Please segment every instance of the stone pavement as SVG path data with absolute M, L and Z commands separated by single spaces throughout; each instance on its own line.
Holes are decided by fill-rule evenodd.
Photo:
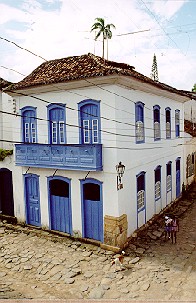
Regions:
M 163 230 L 160 220 L 151 225 L 148 230 L 144 231 L 126 248 L 124 270 L 118 272 L 110 263 L 115 254 L 113 252 L 104 250 L 91 244 L 87 244 L 58 235 L 37 229 L 4 223 L 0 227 L 0 299 L 40 299 L 44 300 L 55 299 L 96 299 L 145 300 L 196 301 L 196 193 L 195 188 L 187 199 L 180 202 L 173 212 L 180 214 L 180 230 L 177 236 L 177 244 L 173 244 L 169 241 L 163 242 Z

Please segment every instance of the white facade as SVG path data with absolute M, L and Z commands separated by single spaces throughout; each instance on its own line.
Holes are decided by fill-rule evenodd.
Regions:
M 13 113 L 13 101 L 12 97 L 5 93 L 3 93 L 0 89 L 0 140 L 1 138 L 0 144 L 0 148 L 9 149 L 13 149 L 13 145 L 12 142 L 8 142 L 8 141 L 12 141 L 12 120 L 13 118 L 8 114 L 2 113 L 4 112 Z
M 103 151 L 103 171 L 82 171 L 58 169 L 29 167 L 14 166 L 14 158 L 12 163 L 14 167 L 13 174 L 15 215 L 19 221 L 26 222 L 26 204 L 24 194 L 24 174 L 34 174 L 39 176 L 41 225 L 50 229 L 49 214 L 48 180 L 55 172 L 55 177 L 65 177 L 71 180 L 71 205 L 73 233 L 78 231 L 83 237 L 82 220 L 81 191 L 80 180 L 86 177 L 98 180 L 102 183 L 103 216 L 119 217 L 125 214 L 128 222 L 127 235 L 128 237 L 139 227 L 146 223 L 154 214 L 159 212 L 172 201 L 176 199 L 176 160 L 180 158 L 180 189 L 186 176 L 183 150 L 184 138 L 183 140 L 184 103 L 187 98 L 155 88 L 149 85 L 139 85 L 131 81 L 126 86 L 128 79 L 123 79 L 121 84 L 111 84 L 78 88 L 76 87 L 71 89 L 65 85 L 58 90 L 50 86 L 43 92 L 35 89 L 32 97 L 32 92 L 22 91 L 26 95 L 31 94 L 31 96 L 13 96 L 16 101 L 16 112 L 20 114 L 20 110 L 28 105 L 36 108 L 37 118 L 37 143 L 42 144 L 48 144 L 48 125 L 47 106 L 51 103 L 57 103 L 66 104 L 66 144 L 79 144 L 78 113 L 78 103 L 87 99 L 100 100 L 101 132 L 101 140 Z M 139 101 L 144 103 L 144 118 L 145 142 L 137 145 L 135 135 L 135 104 Z M 143 211 L 138 212 L 137 205 L 137 174 L 145 172 L 145 207 Z M 154 141 L 153 105 L 160 105 L 160 116 L 161 140 Z M 13 141 L 22 143 L 21 122 L 21 116 L 12 118 L 13 136 Z M 117 191 L 116 176 L 116 165 L 121 161 L 125 166 L 125 172 L 123 178 L 123 189 Z M 159 165 L 161 169 L 161 197 L 155 202 L 155 170 Z M 171 139 L 166 139 L 165 107 L 171 108 Z M 167 192 L 166 187 L 166 164 L 171 161 L 171 174 L 172 182 L 171 191 Z M 175 125 L 175 110 L 180 110 L 180 137 L 176 138 Z M 81 83 L 77 82 L 79 87 Z

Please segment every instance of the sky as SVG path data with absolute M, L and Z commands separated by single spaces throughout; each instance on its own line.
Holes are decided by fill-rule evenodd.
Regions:
M 108 59 L 113 61 L 126 63 L 134 66 L 136 71 L 150 77 L 154 54 L 156 55 L 158 70 L 159 81 L 181 90 L 191 90 L 196 80 L 196 0 L 70 0 L 0 0 L 0 77 L 11 82 L 17 82 L 21 80 L 46 60 L 49 60 L 92 53 L 98 56 L 102 56 L 102 39 L 94 40 L 96 34 L 90 30 L 97 17 L 104 18 L 106 24 L 112 23 L 116 28 L 112 30 L 112 39 L 108 41 Z M 107 59 L 107 47 L 105 57 Z

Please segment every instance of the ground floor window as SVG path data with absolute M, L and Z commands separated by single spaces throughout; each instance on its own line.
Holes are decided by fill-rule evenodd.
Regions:
M 141 172 L 138 176 L 137 174 L 137 207 L 138 211 L 141 211 L 145 206 L 145 172 Z
M 157 200 L 161 198 L 161 166 L 158 166 L 155 170 L 155 200 Z

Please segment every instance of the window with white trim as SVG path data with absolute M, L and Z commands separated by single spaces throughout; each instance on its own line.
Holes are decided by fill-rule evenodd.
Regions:
M 135 105 L 135 127 L 136 139 L 136 143 L 143 143 L 145 139 L 144 130 L 144 103 L 140 102 L 137 102 Z
M 171 191 L 172 189 L 172 183 L 171 168 L 171 162 L 168 162 L 166 166 L 167 177 L 166 178 L 166 186 L 167 192 Z
M 22 130 L 23 142 L 28 143 L 36 143 L 37 141 L 37 127 L 36 112 L 36 108 L 29 106 L 28 106 L 21 109 L 22 125 Z
M 79 128 L 80 132 L 79 136 L 80 140 L 80 144 L 100 144 L 101 142 L 101 129 L 100 108 L 100 101 L 89 99 L 81 101 L 78 105 L 79 111 Z
M 145 206 L 145 172 L 141 172 L 138 176 L 137 174 L 137 208 L 138 212 L 142 210 Z
M 59 104 L 53 103 L 55 104 L 51 104 L 48 106 L 48 110 L 49 128 L 49 140 L 50 144 L 65 144 L 66 142 L 66 129 L 65 124 L 66 126 L 65 115 L 65 104 Z
M 93 143 L 98 143 L 98 120 L 97 119 L 93 119 L 92 122 L 92 126 L 93 136 L 92 134 L 93 139 Z
M 83 120 L 83 131 L 84 143 L 86 144 L 90 143 L 90 135 L 89 124 L 89 120 Z
M 25 123 L 25 132 L 24 130 L 25 136 L 25 141 L 26 143 L 30 143 L 30 128 L 29 123 Z
M 156 105 L 153 107 L 153 111 L 154 125 L 154 140 L 159 140 L 161 139 L 160 124 L 160 106 Z
M 62 121 L 59 121 L 59 134 L 60 144 L 64 144 L 65 142 L 65 137 L 64 124 L 66 124 Z
M 170 108 L 166 108 L 165 110 L 166 124 L 166 139 L 170 139 L 171 137 L 171 110 Z
M 53 121 L 51 122 L 52 124 L 52 144 L 57 144 L 57 122 Z
M 175 129 L 176 137 L 180 137 L 180 110 L 175 110 Z
M 155 200 L 157 200 L 161 198 L 161 168 L 159 165 L 155 170 Z

